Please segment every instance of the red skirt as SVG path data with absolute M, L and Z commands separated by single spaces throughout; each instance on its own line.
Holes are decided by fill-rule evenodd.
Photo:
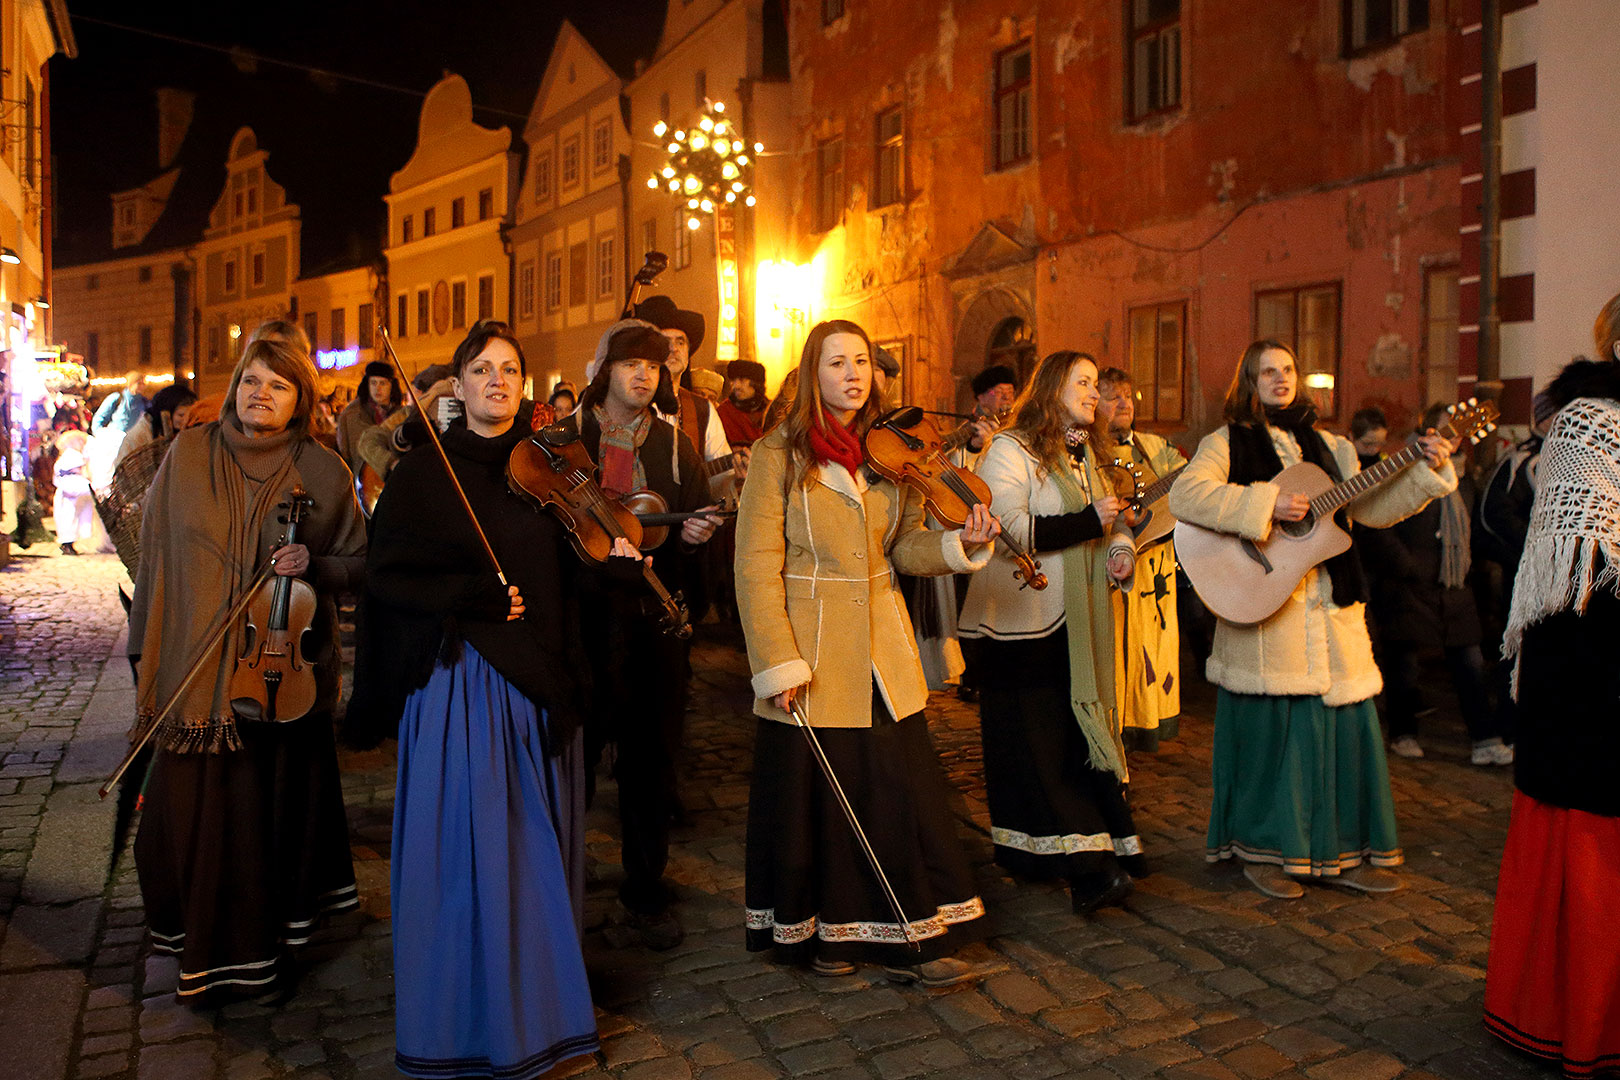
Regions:
M 1558 808 L 1516 791 L 1499 880 L 1485 994 L 1485 1022 L 1492 1033 L 1525 1052 L 1560 1063 L 1567 1077 L 1588 1077 L 1620 1071 L 1620 881 L 1620 818 Z

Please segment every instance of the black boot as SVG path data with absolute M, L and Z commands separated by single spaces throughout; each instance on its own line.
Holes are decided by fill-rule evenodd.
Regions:
M 1135 889 L 1131 877 L 1115 863 L 1105 872 L 1071 880 L 1072 911 L 1077 914 L 1090 915 L 1102 907 L 1119 905 Z

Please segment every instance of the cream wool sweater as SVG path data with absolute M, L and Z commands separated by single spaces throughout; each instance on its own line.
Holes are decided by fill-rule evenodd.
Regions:
M 1333 604 L 1329 575 L 1320 568 L 1309 572 L 1278 612 L 1261 624 L 1245 627 L 1218 621 L 1206 674 L 1210 681 L 1234 693 L 1277 696 L 1318 694 L 1329 708 L 1353 704 L 1379 694 L 1383 683 L 1371 651 L 1363 603 L 1341 608 Z M 1268 538 L 1279 489 L 1274 483 L 1230 484 L 1229 430 L 1223 426 L 1204 438 L 1170 494 L 1169 507 L 1177 519 L 1257 541 Z M 1457 488 L 1457 477 L 1450 462 L 1437 472 L 1422 461 L 1347 506 L 1353 521 L 1375 528 L 1388 527 L 1412 515 L 1432 500 Z M 1352 443 L 1329 432 L 1321 433 L 1346 479 L 1360 469 Z M 1285 469 L 1303 460 L 1298 444 L 1289 433 L 1270 427 L 1271 440 Z

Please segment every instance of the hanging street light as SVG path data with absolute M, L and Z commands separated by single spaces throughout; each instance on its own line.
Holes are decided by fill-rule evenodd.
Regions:
M 724 102 L 709 102 L 690 129 L 675 129 L 662 119 L 653 125 L 652 134 L 664 143 L 667 156 L 647 182 L 650 189 L 664 187 L 682 199 L 689 211 L 687 227 L 694 230 L 702 226 L 702 218 L 697 214 L 711 215 L 740 201 L 749 206 L 756 205 L 752 190 L 752 160 L 748 152 L 751 146 L 754 156 L 763 150 L 762 143 L 748 143 L 733 121 L 725 116 Z

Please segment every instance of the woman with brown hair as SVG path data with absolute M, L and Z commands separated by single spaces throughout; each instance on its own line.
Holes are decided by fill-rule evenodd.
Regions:
M 330 717 L 341 690 L 335 595 L 358 588 L 367 540 L 346 467 L 309 435 L 317 378 L 306 354 L 283 343 L 260 339 L 247 347 L 232 376 L 220 419 L 176 434 L 146 499 L 130 621 L 130 654 L 138 660 L 138 732 L 160 719 L 135 854 L 154 950 L 180 955 L 180 999 L 198 1004 L 242 994 L 287 993 L 292 984 L 287 948 L 308 940 L 319 917 L 358 903 Z M 269 723 L 231 697 L 231 678 L 245 638 L 238 624 L 178 704 L 164 717 L 154 715 L 186 679 L 189 662 L 266 562 L 277 575 L 302 578 L 314 587 L 318 607 L 304 652 L 315 664 L 316 705 L 301 718 Z M 300 485 L 311 502 L 293 544 L 285 543 L 281 508 Z
M 893 573 L 930 576 L 975 570 L 984 564 L 999 528 L 985 507 L 976 506 L 961 531 L 928 530 L 920 497 L 867 471 L 861 439 L 880 411 L 873 389 L 871 340 L 857 324 L 840 320 L 817 324 L 805 342 L 794 401 L 784 422 L 756 443 L 738 515 L 736 571 L 738 606 L 747 642 L 757 717 L 746 856 L 747 943 L 751 951 L 768 950 L 828 976 L 852 973 L 856 962 L 879 963 L 896 979 L 943 987 L 981 976 L 982 970 L 953 957 L 966 931 L 984 914 L 948 808 L 945 782 L 926 727 L 927 688 Z M 791 707 L 815 729 L 910 923 L 897 922 L 801 732 L 793 729 Z M 921 942 L 920 952 L 907 948 L 907 937 Z
M 1304 895 L 1299 879 L 1328 881 L 1364 891 L 1387 892 L 1400 888 L 1399 878 L 1383 869 L 1402 864 L 1383 742 L 1372 699 L 1383 687 L 1366 628 L 1364 575 L 1354 547 L 1310 572 L 1278 611 L 1256 626 L 1218 622 L 1206 676 L 1219 687 L 1214 737 L 1213 796 L 1206 855 L 1210 862 L 1236 857 L 1245 863 L 1245 877 L 1263 894 L 1286 900 Z M 1297 394 L 1300 378 L 1293 350 L 1275 340 L 1260 340 L 1245 349 L 1225 400 L 1226 425 L 1205 437 L 1170 494 L 1170 509 L 1179 520 L 1255 541 L 1265 541 L 1278 523 L 1303 521 L 1310 509 L 1306 495 L 1283 493 L 1271 480 L 1286 466 L 1309 460 L 1340 481 L 1360 471 L 1353 443 L 1316 427 L 1315 408 Z M 1354 500 L 1345 508 L 1349 520 L 1376 528 L 1391 526 L 1457 486 L 1450 442 L 1432 433 L 1419 438 L 1427 460 Z
M 1133 555 L 1128 532 L 1112 528 L 1122 506 L 1102 477 L 1088 433 L 1099 399 L 1097 365 L 1088 354 L 1064 350 L 1045 357 L 1015 405 L 1012 424 L 993 438 L 978 468 L 1009 533 L 1045 558 L 1046 590 L 1021 589 L 1009 557 L 998 551 L 988 570 L 971 579 L 957 632 L 975 641 L 987 791 L 997 863 L 1020 875 L 1068 880 L 1074 912 L 1085 913 L 1122 900 L 1132 889 L 1130 871 L 1142 872 L 1141 847 L 1123 787 L 1128 780 L 1116 698 L 1110 583 L 1128 578 Z

